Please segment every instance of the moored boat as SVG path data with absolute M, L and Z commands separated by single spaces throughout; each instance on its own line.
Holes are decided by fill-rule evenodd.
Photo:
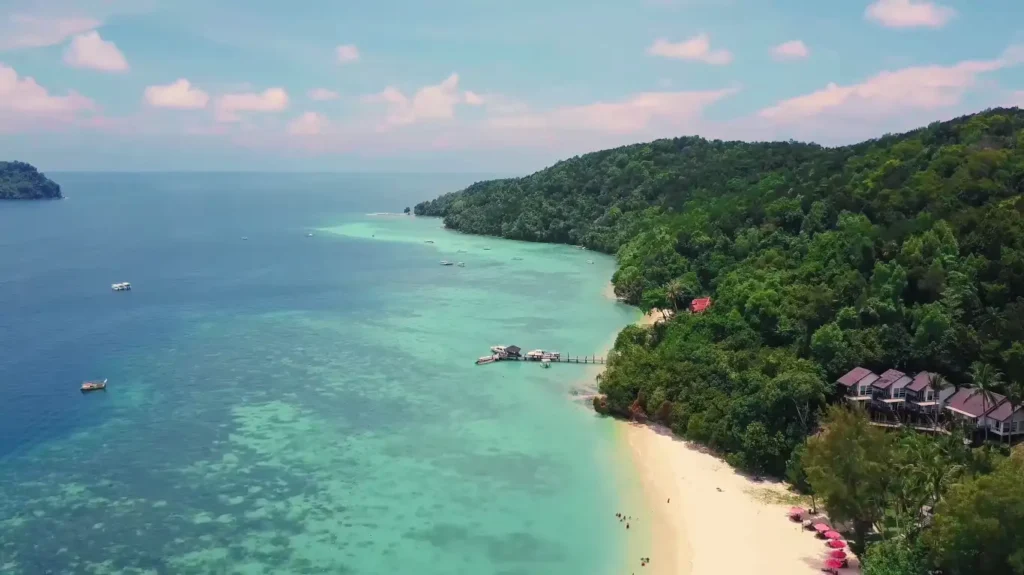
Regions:
M 498 360 L 499 356 L 497 355 L 493 355 L 489 356 L 484 356 L 479 358 L 476 362 L 477 365 L 486 364 L 492 363 Z
M 128 282 L 120 282 L 118 283 L 111 284 L 111 289 L 114 291 L 131 291 L 131 284 Z
M 443 260 L 439 263 L 443 266 L 450 266 L 454 265 L 453 262 L 447 261 L 448 260 Z
M 547 358 L 545 358 L 541 360 L 541 366 L 544 368 L 550 368 L 551 364 L 551 359 Z
M 105 379 L 101 381 L 89 381 L 83 382 L 80 388 L 82 392 L 94 391 L 99 390 L 103 390 L 106 388 L 107 380 Z

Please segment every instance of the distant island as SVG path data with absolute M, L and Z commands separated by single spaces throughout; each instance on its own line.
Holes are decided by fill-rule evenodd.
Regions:
M 718 141 L 692 136 L 660 140 L 577 156 L 525 177 L 480 182 L 415 206 L 415 215 L 442 217 L 448 229 L 520 240 L 572 244 L 615 255 L 619 266 L 612 279 L 617 297 L 644 310 L 672 310 L 671 318 L 650 327 L 628 326 L 618 335 L 594 403 L 598 411 L 640 421 L 654 421 L 721 454 L 729 463 L 756 476 L 787 477 L 797 488 L 817 496 L 832 520 L 840 522 L 867 575 L 905 575 L 1021 572 L 1021 541 L 993 529 L 981 537 L 979 525 L 1024 527 L 1024 447 L 1011 456 L 1007 444 L 1024 433 L 1024 109 L 995 109 L 848 146 L 830 148 L 810 143 Z
M 0 161 L 0 200 L 59 199 L 63 197 L 59 185 L 46 177 L 33 166 L 27 163 L 17 161 L 9 162 Z

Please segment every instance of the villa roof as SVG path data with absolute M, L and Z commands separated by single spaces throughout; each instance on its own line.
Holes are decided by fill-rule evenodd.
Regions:
M 908 390 L 916 392 L 925 390 L 929 385 L 932 375 L 930 372 L 922 371 L 914 377 L 912 382 L 907 387 Z
M 875 376 L 872 380 L 866 383 L 871 383 L 879 377 L 870 370 L 863 367 L 856 367 L 838 379 L 835 383 L 850 387 L 871 376 Z
M 997 407 L 1005 401 L 1005 397 L 997 393 L 989 393 L 990 398 L 985 398 L 981 393 L 972 388 L 963 388 L 951 397 L 947 405 L 948 409 L 961 414 L 972 418 L 976 418 L 991 412 Z
M 911 382 L 911 379 L 902 372 L 894 369 L 889 369 L 880 376 L 872 385 L 874 387 L 878 389 L 887 389 L 892 386 L 899 388 L 904 387 Z
M 710 296 L 705 298 L 700 298 L 694 299 L 691 303 L 691 309 L 693 313 L 699 313 L 705 311 L 711 304 L 711 300 Z
M 1013 414 L 1021 410 L 1022 406 L 1016 406 L 1012 409 L 1009 401 L 1003 401 L 994 409 L 988 413 L 987 417 L 998 422 L 1002 422 L 1010 419 Z

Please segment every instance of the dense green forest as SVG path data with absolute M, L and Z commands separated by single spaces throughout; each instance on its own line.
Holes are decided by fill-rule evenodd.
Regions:
M 806 438 L 821 429 L 822 415 L 837 393 L 832 381 L 852 367 L 935 371 L 956 385 L 976 384 L 1018 396 L 1024 377 L 1024 113 L 1017 108 L 992 110 L 849 146 L 833 148 L 794 142 L 755 143 L 711 141 L 696 137 L 663 140 L 578 156 L 526 177 L 483 182 L 416 206 L 415 214 L 443 217 L 447 228 L 523 240 L 577 244 L 618 256 L 619 268 L 612 279 L 617 296 L 642 308 L 685 310 L 651 328 L 629 327 L 620 333 L 599 386 L 605 396 L 595 406 L 612 414 L 653 419 L 724 454 L 732 464 L 752 472 L 807 477 L 799 456 L 810 448 Z M 901 547 L 875 553 L 923 567 L 926 559 L 952 573 L 1024 572 L 1024 553 L 1011 568 L 1007 554 L 971 568 L 969 552 L 958 569 L 924 539 L 912 539 L 929 549 Z M 1016 505 L 1023 499 L 1024 467 L 1017 461 L 998 468 L 1017 480 Z M 705 314 L 684 313 L 691 299 L 710 295 L 715 303 Z M 886 518 L 895 513 L 882 487 L 869 498 Z M 1010 480 L 996 474 L 979 478 L 969 473 L 961 477 L 973 485 Z M 1010 518 L 1016 530 L 1024 532 L 1024 512 Z M 819 472 L 816 492 L 830 484 Z M 874 525 L 879 516 L 852 519 Z M 910 573 L 896 567 L 875 573 Z M 886 462 L 866 462 L 879 472 Z M 944 497 L 945 485 L 929 502 Z
M 32 165 L 22 162 L 15 161 L 13 162 L 0 162 L 0 199 L 49 199 L 62 197 L 59 185 L 47 178 Z

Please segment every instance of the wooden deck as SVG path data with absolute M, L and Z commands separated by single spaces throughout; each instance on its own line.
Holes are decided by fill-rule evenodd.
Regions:
M 559 358 L 548 358 L 551 363 L 596 364 L 602 365 L 606 363 L 606 358 L 594 356 L 562 356 Z M 542 359 L 535 359 L 522 356 L 518 357 L 506 357 L 495 361 L 494 363 L 505 361 L 521 361 L 526 362 L 541 363 Z

